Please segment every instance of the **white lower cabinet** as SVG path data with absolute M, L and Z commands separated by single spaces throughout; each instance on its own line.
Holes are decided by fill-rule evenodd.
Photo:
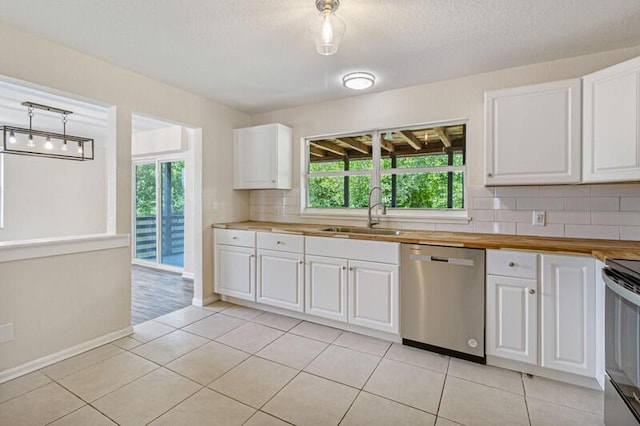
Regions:
M 487 316 L 486 338 L 487 342 L 486 353 L 492 355 L 532 364 L 537 364 L 538 341 L 537 317 L 537 280 L 488 275 L 486 284 L 487 292 L 486 304 Z
M 595 261 L 591 258 L 574 256 L 542 254 L 541 304 L 541 367 L 587 376 L 596 376 L 596 304 Z
M 314 256 L 306 255 L 306 262 L 305 293 L 305 312 L 309 314 L 342 322 L 347 322 L 347 260 L 338 258 L 319 256 Z
M 600 381 L 603 372 L 598 363 L 599 351 L 598 317 L 595 261 L 592 257 L 487 250 L 487 271 L 501 270 L 498 266 L 507 263 L 514 276 L 487 275 L 487 355 L 530 364 L 550 370 L 594 378 Z M 540 259 L 540 274 L 528 272 L 531 268 L 519 268 L 521 264 L 536 265 Z M 521 256 L 530 256 L 528 260 Z
M 398 310 L 399 300 L 398 266 L 361 261 L 349 260 L 349 311 L 348 322 L 350 323 L 393 333 L 399 332 L 399 314 Z
M 259 249 L 257 255 L 257 302 L 300 312 L 304 310 L 303 290 L 304 276 L 304 256 L 301 254 Z
M 255 249 L 253 248 L 224 245 L 217 245 L 215 252 L 215 272 L 216 276 L 214 289 L 218 293 L 231 296 L 246 300 L 255 301 Z

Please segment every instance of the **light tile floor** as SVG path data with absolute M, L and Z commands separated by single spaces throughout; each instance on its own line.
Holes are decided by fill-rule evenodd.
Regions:
M 0 385 L 0 425 L 183 425 L 400 425 L 603 425 L 603 393 L 493 367 L 484 366 L 368 337 L 249 308 L 217 302 L 204 308 L 189 307 L 136 326 L 133 335 Z

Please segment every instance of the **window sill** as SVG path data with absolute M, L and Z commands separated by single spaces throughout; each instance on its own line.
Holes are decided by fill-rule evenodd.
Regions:
M 467 210 L 446 212 L 438 211 L 404 210 L 400 211 L 394 210 L 388 210 L 386 215 L 382 215 L 374 212 L 373 217 L 389 223 L 401 223 L 406 222 L 427 223 L 469 224 L 471 220 Z M 366 209 L 356 209 L 345 211 L 338 209 L 316 209 L 310 208 L 301 211 L 300 215 L 305 218 L 318 219 L 367 220 L 367 213 Z

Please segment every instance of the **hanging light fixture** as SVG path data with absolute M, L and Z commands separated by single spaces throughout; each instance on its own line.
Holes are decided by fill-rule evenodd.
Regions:
M 320 13 L 311 23 L 309 29 L 311 33 L 318 53 L 322 55 L 332 55 L 336 53 L 346 29 L 346 22 L 335 13 L 340 4 L 340 0 L 316 0 L 316 7 Z
M 29 102 L 23 102 L 22 105 L 27 107 L 29 119 L 29 129 L 10 126 L 2 126 L 3 137 L 2 154 L 14 154 L 64 159 L 84 161 L 94 159 L 93 152 L 93 139 L 66 134 L 67 116 L 73 112 L 45 105 Z M 61 134 L 33 129 L 32 125 L 34 114 L 34 109 L 38 109 L 61 114 L 62 118 L 63 133 Z M 68 140 L 78 144 L 78 150 L 70 151 L 68 147 Z

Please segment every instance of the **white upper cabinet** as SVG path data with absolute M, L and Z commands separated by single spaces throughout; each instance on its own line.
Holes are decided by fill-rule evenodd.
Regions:
M 237 129 L 233 129 L 233 155 L 234 177 L 234 189 L 290 189 L 292 181 L 292 129 L 279 123 L 269 124 Z
M 640 57 L 638 57 L 583 77 L 584 104 L 583 109 L 583 142 L 584 146 L 583 161 L 583 182 L 594 182 L 635 181 L 640 180 Z
M 581 170 L 581 79 L 568 80 L 485 92 L 485 185 L 517 185 L 579 183 Z

